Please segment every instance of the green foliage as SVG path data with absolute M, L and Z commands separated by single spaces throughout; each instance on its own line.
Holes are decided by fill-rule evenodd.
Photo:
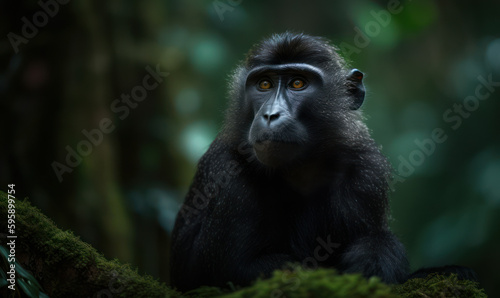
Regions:
M 38 298 L 39 297 L 49 297 L 44 293 L 42 291 L 43 289 L 36 279 L 16 261 L 13 263 L 15 266 L 16 275 L 15 279 L 16 279 L 15 291 L 19 291 L 19 287 L 28 297 Z M 0 265 L 0 288 L 6 289 L 10 284 L 7 280 L 8 272 L 10 269 L 9 256 L 9 252 L 4 246 L 0 246 L 0 254 L 2 261 Z
M 487 297 L 483 289 L 479 289 L 477 283 L 466 280 L 458 280 L 456 275 L 446 276 L 432 274 L 425 278 L 417 278 L 410 280 L 403 284 L 394 286 L 394 292 L 403 297 Z
M 185 293 L 186 296 L 205 297 L 221 296 L 228 298 L 259 297 L 377 297 L 487 297 L 483 290 L 478 287 L 477 283 L 465 280 L 458 280 L 455 275 L 447 276 L 432 274 L 424 279 L 412 279 L 401 285 L 388 285 L 381 282 L 378 278 L 374 277 L 367 279 L 358 274 L 338 274 L 334 269 L 326 269 L 306 270 L 297 266 L 293 270 L 275 271 L 270 279 L 259 279 L 252 286 L 237 290 L 233 292 L 224 294 L 220 289 L 207 287 L 201 288 Z
M 339 275 L 332 269 L 305 270 L 297 267 L 292 271 L 275 271 L 270 279 L 262 280 L 258 279 L 253 286 L 228 294 L 223 297 L 395 297 L 388 285 L 382 283 L 379 279 L 375 277 L 367 279 L 358 274 L 347 274 Z

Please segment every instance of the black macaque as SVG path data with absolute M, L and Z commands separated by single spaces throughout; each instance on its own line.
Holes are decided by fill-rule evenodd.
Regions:
M 175 223 L 172 239 L 172 284 L 183 291 L 205 285 L 225 287 L 228 282 L 243 286 L 291 263 L 299 263 L 305 267 L 332 267 L 342 272 L 359 272 L 368 277 L 376 275 L 389 284 L 407 280 L 409 267 L 404 247 L 388 228 L 388 179 L 391 174 L 391 167 L 370 135 L 359 110 L 364 100 L 363 73 L 355 69 L 349 70 L 346 63 L 337 53 L 335 48 L 322 38 L 288 32 L 274 36 L 254 46 L 241 66 L 235 70 L 230 88 L 230 103 L 222 130 L 200 161 L 196 175 Z

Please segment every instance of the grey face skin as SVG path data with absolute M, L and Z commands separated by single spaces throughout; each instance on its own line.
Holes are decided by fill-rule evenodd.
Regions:
M 306 151 L 306 145 L 308 138 L 307 129 L 298 119 L 302 109 L 311 101 L 323 94 L 323 71 L 311 65 L 295 63 L 289 64 L 274 65 L 256 68 L 249 73 L 246 84 L 247 95 L 246 100 L 248 105 L 252 107 L 255 116 L 249 132 L 249 142 L 253 146 L 257 159 L 266 166 L 277 167 L 284 165 L 294 160 Z
M 315 101 L 326 96 L 325 79 L 325 73 L 320 69 L 312 65 L 303 63 L 292 63 L 288 64 L 271 65 L 254 68 L 248 75 L 246 82 L 246 104 L 251 107 L 255 116 L 250 129 L 248 139 L 258 160 L 266 166 L 273 168 L 284 166 L 296 160 L 308 151 L 306 144 L 310 144 L 307 128 L 299 119 L 304 110 Z M 363 74 L 354 68 L 347 77 L 348 87 L 358 94 L 354 94 L 354 101 L 350 108 L 356 111 L 361 105 L 364 98 L 364 88 L 362 82 Z

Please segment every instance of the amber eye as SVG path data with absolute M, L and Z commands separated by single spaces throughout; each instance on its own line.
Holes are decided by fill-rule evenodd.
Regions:
M 303 88 L 305 86 L 305 82 L 303 80 L 299 79 L 296 79 L 292 81 L 291 86 L 292 88 L 297 89 Z
M 259 88 L 262 89 L 267 90 L 265 89 L 270 89 L 271 87 L 271 82 L 267 80 L 262 80 L 259 84 Z

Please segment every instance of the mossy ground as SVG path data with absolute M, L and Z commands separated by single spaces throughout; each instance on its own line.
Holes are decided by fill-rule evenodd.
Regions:
M 140 274 L 128 265 L 124 265 L 116 260 L 108 260 L 90 245 L 82 241 L 71 232 L 61 230 L 48 218 L 26 200 L 16 200 L 16 252 L 17 261 L 25 268 L 29 270 L 42 286 L 45 293 L 52 297 L 154 297 L 179 296 L 180 294 L 149 276 Z M 7 194 L 0 192 L 0 217 L 7 219 Z M 7 230 L 7 220 L 0 220 L 0 229 L 4 234 Z M 4 235 L 0 240 L 0 245 L 5 245 L 6 239 Z M 0 295 L 9 293 L 2 290 Z
M 26 200 L 16 200 L 16 232 L 18 236 L 16 248 L 17 261 L 26 269 L 28 269 L 41 284 L 45 293 L 52 297 L 212 297 L 216 296 L 227 297 L 434 297 L 486 297 L 483 290 L 478 288 L 478 284 L 468 281 L 460 281 L 454 276 L 432 275 L 425 279 L 412 279 L 401 285 L 390 286 L 383 283 L 376 277 L 366 279 L 357 274 L 338 274 L 332 269 L 303 270 L 297 267 L 294 271 L 275 271 L 272 277 L 266 280 L 258 280 L 250 287 L 230 290 L 226 290 L 210 287 L 205 287 L 182 294 L 149 276 L 140 274 L 129 266 L 122 264 L 116 260 L 107 260 L 90 245 L 82 241 L 71 232 L 59 230 L 54 223 Z M 0 217 L 7 219 L 7 194 L 0 191 Z M 7 230 L 7 220 L 0 220 L 0 234 Z M 6 245 L 6 234 L 0 236 L 0 245 Z M 4 287 L 0 292 L 0 296 L 5 297 L 8 293 Z
M 381 282 L 378 278 L 374 277 L 367 279 L 358 274 L 338 274 L 334 269 L 303 270 L 297 267 L 294 271 L 275 271 L 272 277 L 266 280 L 259 280 L 252 286 L 225 293 L 218 288 L 202 288 L 191 291 L 185 295 L 196 297 L 210 297 L 217 296 L 229 298 L 260 297 L 270 297 L 274 298 L 283 297 L 381 297 L 486 297 L 484 291 L 478 288 L 476 283 L 469 281 L 462 281 L 453 276 L 432 275 L 424 279 L 412 279 L 401 285 L 388 285 Z

